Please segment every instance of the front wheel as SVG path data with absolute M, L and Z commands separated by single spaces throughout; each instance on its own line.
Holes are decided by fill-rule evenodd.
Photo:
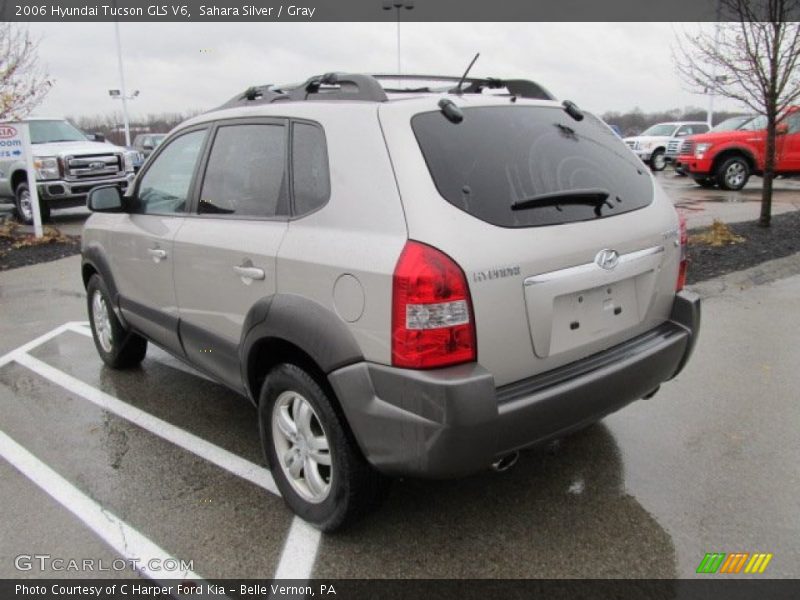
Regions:
M 377 505 L 384 495 L 388 483 L 365 460 L 333 405 L 328 392 L 305 370 L 295 364 L 280 364 L 269 373 L 262 388 L 259 401 L 259 424 L 264 451 L 277 486 L 289 507 L 299 516 L 321 530 L 330 532 L 356 520 Z
M 18 219 L 26 225 L 32 225 L 34 222 L 33 204 L 29 186 L 27 182 L 22 182 L 16 187 L 15 194 L 15 208 Z M 41 220 L 43 222 L 49 220 L 50 214 L 49 207 L 40 200 L 39 204 Z
M 718 168 L 716 178 L 721 188 L 725 190 L 734 191 L 741 190 L 746 184 L 750 175 L 749 165 L 745 159 L 738 156 L 734 156 L 724 161 Z
M 95 274 L 90 278 L 87 289 L 89 319 L 96 348 L 102 360 L 109 366 L 116 369 L 128 368 L 138 365 L 145 358 L 147 347 L 147 341 L 140 336 L 125 329 L 113 311 L 107 287 L 99 275 Z
M 667 165 L 665 154 L 663 150 L 655 150 L 651 156 L 650 161 L 650 166 L 653 171 L 663 171 Z

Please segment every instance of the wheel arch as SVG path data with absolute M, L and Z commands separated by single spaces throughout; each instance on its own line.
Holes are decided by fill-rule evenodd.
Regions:
M 112 308 L 116 316 L 125 327 L 128 326 L 119 308 L 119 293 L 108 261 L 100 246 L 91 243 L 88 247 L 84 248 L 82 255 L 81 275 L 83 284 L 85 290 L 87 288 L 89 281 L 94 274 L 98 274 L 103 280 L 111 297 Z
M 27 173 L 22 169 L 16 169 L 12 174 L 10 178 L 10 185 L 12 193 L 16 194 L 16 189 L 20 183 L 27 183 Z
M 256 404 L 262 383 L 269 370 L 280 362 L 292 362 L 307 369 L 331 392 L 326 375 L 339 368 L 363 360 L 363 355 L 354 337 L 342 320 L 331 310 L 309 299 L 291 294 L 277 294 L 258 301 L 250 310 L 245 319 L 242 338 L 239 348 L 242 377 L 248 397 Z
M 724 161 L 733 157 L 743 157 L 747 163 L 751 174 L 757 170 L 757 162 L 751 151 L 745 148 L 737 146 L 733 146 L 722 149 L 714 157 L 710 172 L 715 175 L 717 170 Z

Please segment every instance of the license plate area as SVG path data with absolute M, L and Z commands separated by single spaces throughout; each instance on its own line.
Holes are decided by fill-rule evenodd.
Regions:
M 586 264 L 529 276 L 524 281 L 524 291 L 528 320 L 535 356 L 542 358 L 571 350 L 635 328 L 644 320 L 652 304 L 655 286 L 664 256 L 664 247 L 658 246 L 620 256 L 619 263 L 613 270 L 606 270 L 593 263 Z
M 556 354 L 614 334 L 637 325 L 640 320 L 635 283 L 631 278 L 609 284 L 556 297 L 553 304 L 553 319 L 549 354 Z

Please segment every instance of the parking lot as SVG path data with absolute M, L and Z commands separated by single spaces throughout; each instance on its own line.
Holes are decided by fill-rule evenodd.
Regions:
M 429 578 L 693 577 L 706 552 L 768 552 L 775 555 L 762 577 L 800 577 L 798 478 L 800 406 L 797 402 L 800 258 L 788 259 L 798 275 L 755 285 L 700 286 L 705 298 L 702 333 L 693 359 L 677 379 L 664 385 L 653 399 L 636 403 L 579 434 L 524 453 L 516 466 L 506 473 L 487 472 L 459 481 L 396 481 L 386 505 L 352 529 L 335 535 L 321 535 L 294 517 L 280 499 L 261 456 L 254 409 L 245 401 L 152 346 L 141 368 L 119 373 L 101 366 L 87 327 L 78 256 L 0 274 L 0 499 L 5 513 L 0 538 L 0 577 L 92 577 L 91 573 L 34 567 L 20 572 L 18 555 L 46 555 L 61 559 L 137 560 L 148 565 L 180 565 L 155 574 L 166 577 Z M 759 179 L 738 193 L 703 190 L 669 172 L 658 177 L 694 226 L 718 217 L 728 221 L 756 219 Z M 800 184 L 791 180 L 778 182 L 774 212 L 800 208 Z M 54 217 L 77 231 L 85 215 L 80 209 Z M 760 268 L 758 282 L 769 281 L 769 263 Z M 112 570 L 96 574 L 109 577 L 131 574 Z

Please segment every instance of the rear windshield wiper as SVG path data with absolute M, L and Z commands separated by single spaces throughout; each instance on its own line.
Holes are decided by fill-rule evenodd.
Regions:
M 597 188 L 598 189 L 581 189 L 565 190 L 541 194 L 528 198 L 514 202 L 511 206 L 511 210 L 522 210 L 547 206 L 555 206 L 559 211 L 561 205 L 574 204 L 594 206 L 596 212 L 599 216 L 601 208 L 604 206 L 614 207 L 607 200 L 610 195 L 609 191 Z

